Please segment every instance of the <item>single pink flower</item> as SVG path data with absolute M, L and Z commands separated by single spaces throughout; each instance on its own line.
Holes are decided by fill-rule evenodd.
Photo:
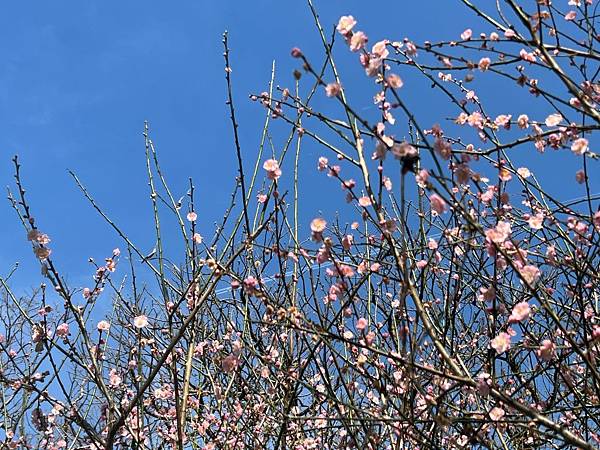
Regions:
M 538 213 L 528 218 L 528 223 L 531 228 L 535 230 L 538 230 L 543 228 L 544 217 L 543 213 Z
M 147 316 L 143 315 L 138 315 L 140 316 L 136 316 L 133 320 L 133 323 L 136 328 L 141 329 L 145 327 L 149 324 Z
M 570 10 L 570 11 L 566 13 L 564 17 L 566 21 L 571 21 L 575 20 L 576 16 L 577 16 L 577 12 L 573 10 Z
M 368 320 L 363 317 L 362 317 L 358 319 L 356 323 L 356 329 L 361 331 L 367 328 L 368 324 Z
M 528 302 L 524 301 L 516 304 L 514 307 L 508 320 L 509 323 L 517 323 L 522 321 L 528 318 L 530 314 L 531 310 Z
M 434 193 L 430 197 L 431 208 L 437 215 L 444 213 L 447 209 L 447 205 L 443 198 L 439 196 L 440 195 Z
M 366 34 L 361 31 L 358 31 L 352 35 L 349 41 L 349 47 L 352 52 L 357 52 L 364 48 L 366 43 L 368 42 L 368 38 Z
M 529 169 L 525 167 L 521 167 L 517 169 L 517 172 L 521 177 L 525 179 L 530 177 L 531 175 L 531 173 Z
M 346 16 L 342 16 L 339 20 L 338 24 L 336 28 L 338 32 L 344 36 L 346 36 L 350 33 L 351 33 L 352 28 L 356 25 L 357 21 L 350 15 Z
M 529 127 L 529 119 L 527 115 L 525 114 L 521 114 L 517 119 L 517 124 L 520 129 L 525 129 Z
M 549 127 L 553 127 L 559 125 L 563 120 L 563 118 L 561 114 L 556 113 L 548 116 L 545 120 L 545 124 Z
M 187 214 L 187 220 L 191 222 L 195 222 L 197 219 L 197 215 L 196 213 L 192 211 Z
M 511 336 L 505 332 L 501 332 L 496 337 L 491 340 L 491 347 L 499 354 L 503 353 L 510 348 L 511 340 Z
M 358 199 L 358 201 L 359 205 L 363 207 L 367 207 L 371 205 L 372 204 L 371 199 L 367 196 L 363 196 Z
M 495 407 L 490 410 L 489 414 L 492 421 L 497 421 L 501 420 L 504 416 L 505 412 L 502 408 L 498 407 Z
M 527 265 L 520 269 L 520 273 L 523 279 L 530 285 L 534 285 L 539 279 L 541 275 L 540 269 L 533 265 Z
M 484 58 L 481 58 L 478 64 L 478 66 L 479 70 L 483 72 L 488 70 L 491 64 L 491 59 L 487 57 L 482 57 Z
M 322 218 L 316 218 L 311 221 L 310 227 L 312 232 L 317 233 L 322 233 L 325 229 L 327 225 L 327 222 Z
M 56 327 L 56 335 L 63 338 L 69 335 L 69 325 L 66 323 L 62 323 Z
M 472 30 L 469 28 L 462 32 L 460 36 L 462 40 L 467 40 L 471 39 L 472 35 Z
M 110 327 L 110 323 L 108 321 L 104 320 L 103 320 L 99 322 L 98 321 L 97 328 L 100 331 L 108 331 Z
M 392 88 L 397 89 L 402 87 L 403 86 L 403 82 L 400 77 L 396 74 L 391 73 L 393 74 L 388 75 L 387 80 L 387 84 Z
M 327 84 L 325 88 L 327 97 L 335 97 L 340 94 L 341 90 L 341 86 L 338 82 L 335 82 Z
M 545 339 L 541 344 L 539 348 L 536 353 L 539 358 L 543 360 L 547 361 L 551 360 L 554 356 L 556 348 L 556 346 L 551 340 Z
M 583 138 L 578 138 L 573 142 L 571 146 L 571 150 L 577 155 L 581 155 L 585 153 L 588 149 L 588 147 L 589 143 L 587 139 Z

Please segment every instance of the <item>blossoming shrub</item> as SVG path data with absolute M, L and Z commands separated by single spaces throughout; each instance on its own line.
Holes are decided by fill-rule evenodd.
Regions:
M 251 96 L 266 109 L 265 134 L 287 132 L 279 153 L 268 154 L 262 146 L 251 170 L 234 134 L 240 165 L 232 204 L 212 238 L 202 238 L 196 228 L 203 215 L 194 201 L 194 187 L 178 203 L 164 180 L 151 139 L 145 134 L 157 249 L 147 256 L 105 215 L 82 184 L 83 192 L 124 241 L 97 267 L 90 287 L 70 286 L 52 258 L 50 238 L 40 230 L 27 201 L 16 158 L 17 189 L 10 195 L 47 282 L 29 298 L 21 298 L 2 278 L 2 417 L 5 446 L 12 448 L 166 448 L 187 449 L 284 448 L 595 448 L 600 442 L 599 304 L 600 204 L 596 195 L 598 160 L 593 132 L 600 126 L 597 39 L 591 0 L 555 5 L 548 2 L 503 2 L 500 10 L 484 10 L 465 0 L 480 21 L 451 40 L 417 43 L 409 39 L 372 41 L 351 15 L 340 17 L 333 51 L 315 12 L 326 55 L 324 66 L 295 47 L 291 53 L 300 62 L 292 86 Z M 316 214 L 320 206 L 303 202 L 298 177 L 303 146 L 318 146 L 322 156 L 310 162 L 330 183 L 340 216 Z M 352 92 L 374 98 L 378 113 L 365 115 L 351 101 L 335 59 L 336 52 L 354 52 L 374 92 Z M 542 186 L 543 172 L 556 170 L 544 162 L 555 152 L 580 167 L 568 179 L 584 197 L 572 200 Z M 183 251 L 178 261 L 165 257 L 160 216 L 165 211 L 175 215 Z M 421 76 L 435 91 L 426 115 L 410 102 L 410 80 Z M 497 111 L 500 99 L 490 87 L 509 82 L 528 109 Z M 155 287 L 142 286 L 135 276 L 145 270 L 158 280 Z M 313 109 L 313 97 L 324 96 L 334 112 Z M 451 117 L 435 115 L 436 102 L 453 111 Z M 232 124 L 237 134 L 234 103 L 229 89 Z M 225 38 L 227 84 L 231 87 L 227 42 Z M 538 165 L 530 168 L 520 164 L 524 154 Z M 117 272 L 128 273 L 128 285 L 116 280 Z

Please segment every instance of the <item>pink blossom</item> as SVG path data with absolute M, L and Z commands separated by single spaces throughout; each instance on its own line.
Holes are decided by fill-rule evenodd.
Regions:
M 511 340 L 511 336 L 505 332 L 501 332 L 495 338 L 491 340 L 491 347 L 499 354 L 503 353 L 510 348 Z
M 56 335 L 63 338 L 68 336 L 69 334 L 69 325 L 66 323 L 62 323 L 56 327 Z
M 372 204 L 371 199 L 367 196 L 361 196 L 358 200 L 359 205 L 363 207 L 367 207 L 371 205 Z
M 291 56 L 295 58 L 299 58 L 302 56 L 302 52 L 300 48 L 296 47 L 293 47 L 291 51 Z
M 341 86 L 338 82 L 335 82 L 327 84 L 325 88 L 327 97 L 335 97 L 340 94 L 341 90 Z
M 533 265 L 527 265 L 520 269 L 520 274 L 527 284 L 533 285 L 537 282 L 541 275 L 540 269 Z
M 531 63 L 536 62 L 536 58 L 534 54 L 530 52 L 528 52 L 524 49 L 521 49 L 519 54 L 521 58 L 523 60 Z
M 111 369 L 109 373 L 109 385 L 114 388 L 120 386 L 123 380 L 122 378 L 115 369 Z
M 358 319 L 356 323 L 356 329 L 360 331 L 361 331 L 367 328 L 368 324 L 368 320 L 363 317 L 362 317 Z
M 351 33 L 352 28 L 356 25 L 357 21 L 350 15 L 346 16 L 342 16 L 339 20 L 338 24 L 336 28 L 338 32 L 344 36 L 346 36 L 350 33 Z
M 34 250 L 35 255 L 41 260 L 45 260 L 49 257 L 51 253 L 51 249 L 50 249 L 46 247 L 36 247 Z
M 573 10 L 571 10 L 565 14 L 564 18 L 568 21 L 572 21 L 576 18 L 577 14 L 577 12 Z
M 526 319 L 529 317 L 531 310 L 528 302 L 524 301 L 516 304 L 514 307 L 508 320 L 509 323 L 517 323 Z
M 276 180 L 281 176 L 282 172 L 279 166 L 279 164 L 277 160 L 273 159 L 269 159 L 265 161 L 263 165 L 263 169 L 267 172 L 267 178 L 271 180 Z
M 525 167 L 521 167 L 517 169 L 517 172 L 521 177 L 525 179 L 530 177 L 531 175 L 531 173 L 529 169 Z
M 312 232 L 317 233 L 322 233 L 325 229 L 327 225 L 327 222 L 322 218 L 316 218 L 311 221 L 310 227 Z
M 495 228 L 486 230 L 485 233 L 487 239 L 497 244 L 500 244 L 510 237 L 512 231 L 510 223 L 503 221 L 499 221 Z
M 496 422 L 500 420 L 504 417 L 505 413 L 505 412 L 502 408 L 498 407 L 495 407 L 490 410 L 489 415 L 491 420 Z
M 556 346 L 551 340 L 545 339 L 541 344 L 539 348 L 536 353 L 539 358 L 543 360 L 549 361 L 554 357 Z
M 571 146 L 571 150 L 577 155 L 581 155 L 585 153 L 588 149 L 588 147 L 589 143 L 587 139 L 583 138 L 578 138 L 573 142 Z
M 199 245 L 200 244 L 203 242 L 203 237 L 198 233 L 194 233 L 193 238 L 194 243 Z
M 529 119 L 527 115 L 526 114 L 522 114 L 518 116 L 517 120 L 517 124 L 520 129 L 525 129 L 529 127 Z
M 328 159 L 322 156 L 318 158 L 318 169 L 319 171 L 323 171 L 327 169 L 328 165 Z
M 467 40 L 471 39 L 472 35 L 472 30 L 469 28 L 462 32 L 460 36 L 462 40 Z
M 133 323 L 136 328 L 141 329 L 147 326 L 149 322 L 147 316 L 143 315 L 138 315 L 140 316 L 136 316 L 133 320 Z
M 504 36 L 509 39 L 515 36 L 516 35 L 515 31 L 509 28 L 504 32 Z
M 483 72 L 488 70 L 491 64 L 491 59 L 487 57 L 482 57 L 484 58 L 481 58 L 478 64 L 478 66 L 479 70 Z
M 403 82 L 400 77 L 396 74 L 391 73 L 393 74 L 388 75 L 387 80 L 387 84 L 392 88 L 397 89 L 402 87 L 403 86 Z
M 97 328 L 100 331 L 108 331 L 110 327 L 110 323 L 108 321 L 104 320 L 103 320 L 99 322 L 98 321 Z
M 561 114 L 556 113 L 548 116 L 545 120 L 545 124 L 549 127 L 553 127 L 559 125 L 563 120 L 563 118 Z
M 443 198 L 439 196 L 440 195 L 434 193 L 430 197 L 431 208 L 437 215 L 444 213 L 447 209 L 447 205 Z
M 499 40 L 499 36 L 497 32 L 491 32 L 489 38 L 493 41 L 497 41 Z
M 585 182 L 586 178 L 585 171 L 581 169 L 576 172 L 575 178 L 577 182 L 577 183 L 582 184 Z
M 496 117 L 494 121 L 495 125 L 499 126 L 497 127 L 502 127 L 506 129 L 510 129 L 510 121 L 512 117 L 511 115 L 504 115 L 504 114 Z
M 388 40 L 383 40 L 378 42 L 372 47 L 371 55 L 372 54 L 376 59 L 381 60 L 387 58 L 388 55 L 389 57 L 389 52 L 387 49 Z
M 353 235 L 349 234 L 348 233 L 342 240 L 342 246 L 346 251 L 350 250 L 351 246 L 353 243 L 354 239 Z
M 424 188 L 427 182 L 429 177 L 429 172 L 425 169 L 421 169 L 415 176 L 416 181 L 419 186 Z
M 543 213 L 538 213 L 528 218 L 528 223 L 531 228 L 535 230 L 538 230 L 543 228 L 544 217 Z
M 187 214 L 187 220 L 191 222 L 195 222 L 197 219 L 197 215 L 196 213 L 192 211 Z
M 361 31 L 358 31 L 351 36 L 349 43 L 349 47 L 352 52 L 356 52 L 364 48 L 365 44 L 368 42 L 368 38 L 366 34 Z

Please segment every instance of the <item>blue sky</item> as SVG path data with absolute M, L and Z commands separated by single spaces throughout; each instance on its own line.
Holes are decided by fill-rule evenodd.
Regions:
M 90 208 L 66 171 L 74 170 L 110 215 L 143 247 L 152 248 L 154 240 L 145 174 L 142 131 L 144 119 L 150 121 L 152 137 L 161 155 L 164 170 L 176 193 L 183 195 L 190 175 L 198 188 L 199 214 L 208 229 L 226 208 L 236 171 L 230 124 L 226 114 L 221 34 L 229 29 L 236 101 L 243 149 L 251 163 L 259 141 L 263 112 L 247 95 L 265 90 L 269 79 L 272 60 L 276 60 L 279 84 L 291 84 L 291 72 L 299 63 L 288 55 L 292 46 L 300 46 L 306 54 L 320 57 L 323 52 L 305 1 L 271 0 L 206 2 L 112 1 L 77 1 L 49 2 L 38 1 L 6 3 L 0 18 L 0 179 L 3 185 L 12 184 L 11 155 L 19 154 L 31 204 L 41 229 L 53 238 L 54 258 L 77 284 L 93 272 L 85 264 L 90 255 L 100 260 L 122 243 Z M 374 42 L 385 37 L 399 40 L 406 36 L 418 41 L 439 38 L 456 38 L 474 19 L 458 1 L 431 2 L 389 2 L 384 8 L 365 1 L 316 0 L 323 23 L 330 28 L 342 14 L 352 14 Z M 4 275 L 16 260 L 23 266 L 17 279 L 22 287 L 39 282 L 29 274 L 39 272 L 21 227 L 6 201 L 0 204 L 0 270 Z M 340 59 L 352 69 L 342 69 L 347 85 L 368 86 L 353 54 Z M 416 110 L 427 114 L 433 105 L 420 102 L 421 92 L 408 86 L 404 94 Z M 437 111 L 431 120 L 441 120 Z M 347 49 L 339 48 L 339 54 L 347 54 Z

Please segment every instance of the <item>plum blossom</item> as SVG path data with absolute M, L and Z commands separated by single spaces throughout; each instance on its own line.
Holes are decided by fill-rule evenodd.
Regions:
M 433 193 L 430 197 L 431 208 L 435 213 L 439 215 L 443 213 L 447 210 L 447 204 L 442 197 L 441 197 L 437 194 Z
M 525 167 L 521 167 L 517 169 L 517 173 L 520 174 L 518 175 L 525 179 L 530 177 L 531 175 L 531 173 L 529 169 Z
M 503 353 L 510 348 L 511 340 L 511 336 L 505 332 L 500 332 L 495 338 L 491 340 L 491 347 L 499 354 Z
M 488 70 L 491 64 L 491 59 L 487 57 L 482 57 L 484 58 L 481 58 L 478 64 L 478 66 L 479 70 L 483 72 Z
M 512 231 L 510 223 L 503 221 L 499 221 L 495 228 L 486 230 L 485 233 L 487 239 L 497 244 L 500 244 L 510 237 Z
M 103 320 L 97 323 L 97 329 L 102 332 L 103 331 L 108 331 L 110 327 L 110 323 L 108 321 L 104 320 Z
M 362 317 L 358 319 L 356 323 L 356 329 L 361 331 L 367 328 L 368 324 L 368 320 L 363 317 Z
M 548 116 L 545 120 L 545 124 L 549 127 L 553 127 L 559 125 L 563 120 L 563 118 L 561 114 L 556 113 Z
M 393 74 L 388 75 L 387 80 L 387 84 L 392 88 L 397 89 L 402 87 L 403 86 L 403 82 L 400 77 L 396 74 L 391 73 Z
M 69 325 L 66 323 L 62 323 L 56 327 L 56 335 L 63 338 L 68 336 L 69 334 Z
M 526 114 L 522 114 L 518 116 L 517 120 L 517 124 L 520 129 L 525 129 L 529 127 L 529 119 L 527 115 Z
M 471 39 L 472 35 L 472 30 L 469 28 L 463 31 L 460 36 L 462 40 L 467 40 Z
M 528 285 L 534 285 L 539 279 L 541 275 L 540 269 L 533 265 L 527 265 L 520 269 L 521 276 L 525 281 Z
M 346 37 L 351 33 L 353 27 L 356 25 L 357 21 L 350 15 L 340 17 L 338 24 L 336 28 L 339 33 Z
M 334 82 L 326 85 L 325 89 L 327 97 L 335 97 L 340 94 L 341 90 L 341 86 L 338 82 Z
M 352 52 L 356 52 L 364 48 L 367 42 L 368 42 L 368 38 L 366 34 L 361 31 L 358 31 L 352 35 L 349 41 L 349 47 Z
M 529 226 L 533 229 L 536 230 L 543 229 L 544 215 L 543 213 L 537 213 L 529 218 L 528 221 Z
M 581 155 L 585 153 L 588 149 L 588 147 L 589 143 L 587 139 L 583 138 L 578 138 L 573 142 L 571 146 L 571 150 L 577 155 Z
M 316 218 L 311 221 L 310 227 L 312 232 L 317 233 L 322 233 L 325 229 L 327 225 L 327 222 L 322 218 Z
M 133 320 L 133 323 L 136 328 L 141 329 L 147 326 L 148 326 L 148 319 L 146 315 L 138 315 L 140 316 L 136 316 Z
M 493 421 L 497 421 L 501 420 L 504 417 L 505 413 L 504 409 L 503 409 L 499 407 L 495 407 L 490 410 L 489 415 L 491 420 Z
M 577 183 L 582 184 L 585 182 L 586 178 L 585 171 L 581 169 L 577 171 L 575 175 L 575 180 L 576 178 Z
M 187 220 L 190 222 L 195 222 L 197 219 L 197 214 L 193 211 L 192 211 L 187 214 Z
M 551 360 L 554 356 L 556 348 L 556 346 L 550 339 L 546 339 L 542 341 L 542 342 L 539 348 L 536 353 L 539 358 L 543 360 L 547 361 Z
M 276 180 L 281 176 L 282 172 L 279 166 L 279 164 L 277 160 L 273 159 L 269 159 L 265 161 L 263 165 L 263 169 L 267 172 L 267 178 L 271 180 Z
M 513 309 L 509 317 L 508 322 L 511 323 L 517 323 L 522 321 L 528 318 L 530 314 L 531 310 L 529 303 L 525 301 L 516 304 Z

